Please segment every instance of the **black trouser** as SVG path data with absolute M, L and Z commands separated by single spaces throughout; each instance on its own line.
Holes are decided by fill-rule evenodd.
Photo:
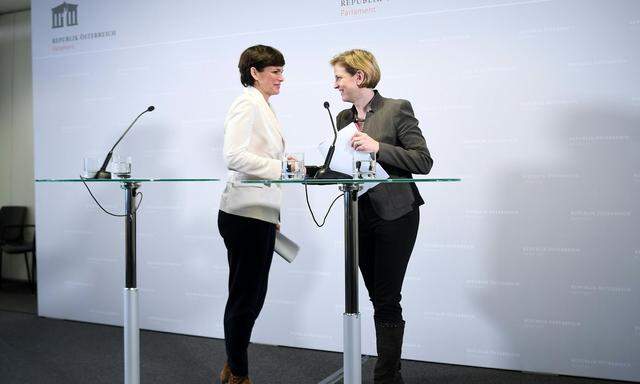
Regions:
M 273 255 L 276 230 L 275 224 L 256 219 L 239 216 L 219 211 L 218 220 L 219 231 L 224 240 L 228 252 L 229 272 L 229 295 L 224 314 L 224 329 L 227 357 L 227 361 L 233 374 L 239 376 L 248 376 L 248 363 L 247 350 L 254 324 L 263 306 L 267 291 L 268 277 Z
M 374 321 L 382 323 L 402 323 L 401 290 L 406 270 L 416 239 L 419 221 L 419 207 L 395 220 L 388 221 L 381 218 L 376 214 L 371 204 L 368 194 L 364 194 L 358 201 L 358 207 L 359 219 L 358 223 L 359 245 L 359 266 L 367 289 L 374 308 Z

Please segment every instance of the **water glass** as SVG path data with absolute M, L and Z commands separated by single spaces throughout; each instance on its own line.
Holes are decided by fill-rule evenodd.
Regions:
M 112 158 L 111 167 L 111 172 L 113 177 L 118 178 L 130 178 L 131 174 L 131 157 L 121 157 L 116 155 Z
M 282 179 L 304 179 L 305 175 L 304 160 L 304 153 L 286 153 L 282 161 Z
M 83 177 L 86 178 L 94 178 L 96 174 L 100 167 L 100 165 L 98 159 L 94 157 L 87 157 L 83 158 Z
M 353 154 L 353 163 L 352 174 L 355 179 L 374 179 L 376 176 L 376 152 L 371 152 L 355 151 Z

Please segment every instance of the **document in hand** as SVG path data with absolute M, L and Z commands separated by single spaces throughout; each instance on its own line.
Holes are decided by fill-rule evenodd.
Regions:
M 279 255 L 285 260 L 290 263 L 294 260 L 298 253 L 300 248 L 295 242 L 288 238 L 279 231 L 276 231 L 276 237 L 274 251 Z
M 329 167 L 333 170 L 345 173 L 349 175 L 353 174 L 353 158 L 355 151 L 350 144 L 351 139 L 357 131 L 355 124 L 353 122 L 339 131 L 338 132 L 335 146 L 335 150 Z M 324 158 L 325 157 L 333 140 L 333 136 L 321 142 L 318 148 Z M 377 162 L 376 167 L 376 179 L 387 179 L 389 176 L 387 172 Z M 358 192 L 359 196 L 379 183 L 363 183 L 363 189 Z

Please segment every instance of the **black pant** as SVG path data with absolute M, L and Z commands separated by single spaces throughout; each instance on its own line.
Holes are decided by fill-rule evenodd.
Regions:
M 256 219 L 239 216 L 219 211 L 218 220 L 219 230 L 228 251 L 229 273 L 229 293 L 224 316 L 224 327 L 227 361 L 233 374 L 239 376 L 248 376 L 248 363 L 247 350 L 254 324 L 263 306 L 267 291 L 268 277 L 273 255 L 276 231 L 275 224 Z
M 381 218 L 376 214 L 369 199 L 368 194 L 359 197 L 358 206 L 359 219 L 358 223 L 359 245 L 359 266 L 367 289 L 374 308 L 374 321 L 382 323 L 402 323 L 401 290 L 406 270 L 416 239 L 419 222 L 419 207 L 395 220 L 388 221 Z

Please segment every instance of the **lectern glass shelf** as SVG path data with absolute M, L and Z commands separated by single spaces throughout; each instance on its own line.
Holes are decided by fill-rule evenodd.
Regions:
M 418 178 L 414 179 L 406 178 L 388 178 L 386 179 L 280 179 L 266 180 L 260 179 L 242 180 L 242 183 L 253 184 L 257 183 L 260 184 L 296 184 L 319 185 L 326 185 L 347 184 L 351 185 L 375 183 L 405 183 L 442 182 L 457 182 L 462 180 L 459 178 Z
M 358 210 L 357 200 L 358 192 L 363 188 L 363 184 L 382 183 L 441 183 L 462 181 L 458 178 L 418 178 L 414 179 L 404 178 L 390 179 L 305 179 L 261 180 L 242 180 L 243 184 L 291 184 L 314 185 L 338 185 L 343 194 L 344 206 L 345 273 L 345 311 L 343 315 L 343 346 L 344 384 L 358 384 L 362 383 L 361 374 L 361 344 L 360 317 L 358 299 Z
M 117 178 L 111 179 L 71 178 L 45 179 L 37 179 L 34 181 L 41 183 L 81 182 L 102 183 L 134 183 L 157 182 L 208 182 L 219 181 L 219 179 L 207 178 Z
M 140 379 L 139 336 L 138 305 L 138 297 L 136 265 L 136 197 L 138 189 L 143 183 L 170 182 L 174 183 L 181 182 L 214 182 L 220 180 L 212 178 L 125 178 L 103 179 L 62 178 L 54 179 L 43 178 L 34 180 L 38 183 L 105 183 L 120 184 L 125 191 L 125 213 L 123 217 L 125 221 L 125 266 L 124 309 L 124 332 L 125 384 L 138 384 Z

